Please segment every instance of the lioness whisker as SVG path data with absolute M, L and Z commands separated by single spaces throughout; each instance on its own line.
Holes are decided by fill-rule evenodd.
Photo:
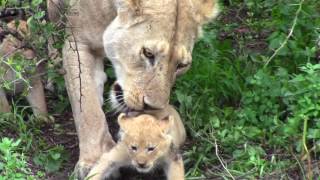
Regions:
M 120 103 L 119 103 L 112 107 L 111 111 L 114 111 L 113 115 L 117 113 L 121 112 L 121 110 L 125 109 L 126 106 L 124 102 Z
M 114 115 L 121 112 L 121 111 L 125 109 L 125 105 L 124 104 L 120 104 L 120 106 L 119 107 L 115 109 L 114 114 Z
M 104 101 L 105 103 L 109 103 L 110 101 L 110 104 L 113 97 L 109 97 L 110 98 L 105 99 Z M 123 98 L 121 100 L 125 100 L 123 99 L 125 97 L 122 95 L 115 95 L 114 97 L 117 98 Z

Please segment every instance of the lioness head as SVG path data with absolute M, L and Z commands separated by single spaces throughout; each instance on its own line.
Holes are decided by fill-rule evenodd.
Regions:
M 129 155 L 132 161 L 132 165 L 140 172 L 149 172 L 154 166 L 158 161 L 161 158 L 170 151 L 170 146 L 172 142 L 171 136 L 168 135 L 169 130 L 173 123 L 173 118 L 174 117 L 170 116 L 162 120 L 159 120 L 154 117 L 150 115 L 142 115 L 135 117 L 127 117 L 122 113 L 118 118 L 118 122 L 120 126 L 121 132 L 121 140 L 127 148 Z
M 117 16 L 104 32 L 104 43 L 106 55 L 111 61 L 115 69 L 117 80 L 111 93 L 111 98 L 114 106 L 121 109 L 129 108 L 134 110 L 151 109 L 161 109 L 167 105 L 169 99 L 170 91 L 175 81 L 176 77 L 182 74 L 188 70 L 192 62 L 192 58 L 191 54 L 202 25 L 217 14 L 217 4 L 216 0 L 119 0 L 115 2 L 115 7 L 117 11 Z

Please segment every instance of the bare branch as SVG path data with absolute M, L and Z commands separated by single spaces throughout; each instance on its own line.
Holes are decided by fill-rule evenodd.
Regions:
M 301 0 L 299 4 L 298 4 L 299 6 L 295 14 L 295 17 L 293 21 L 292 25 L 288 34 L 284 41 L 281 43 L 280 47 L 276 49 L 272 55 L 266 62 L 264 66 L 265 69 L 271 61 L 288 42 L 288 41 L 292 36 L 294 31 L 297 24 L 298 16 L 299 16 L 302 9 L 302 6 L 304 2 L 304 0 Z

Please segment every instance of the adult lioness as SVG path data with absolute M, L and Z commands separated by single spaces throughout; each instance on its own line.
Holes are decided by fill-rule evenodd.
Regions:
M 68 25 L 67 31 L 70 36 L 66 41 L 63 52 L 63 62 L 66 73 L 65 78 L 79 139 L 80 153 L 78 164 L 78 176 L 83 177 L 87 171 L 95 162 L 103 152 L 111 148 L 114 144 L 110 135 L 101 106 L 103 102 L 103 87 L 106 77 L 103 67 L 103 59 L 106 55 L 111 61 L 115 70 L 117 81 L 112 98 L 113 105 L 119 109 L 132 109 L 136 110 L 149 109 L 160 109 L 167 106 L 171 89 L 177 76 L 185 72 L 191 65 L 191 53 L 195 42 L 198 36 L 201 26 L 211 18 L 215 17 L 217 13 L 217 0 L 70 0 L 70 9 L 67 15 Z

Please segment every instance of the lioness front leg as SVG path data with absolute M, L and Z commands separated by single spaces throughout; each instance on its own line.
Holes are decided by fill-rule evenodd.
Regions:
M 172 156 L 174 157 L 169 157 L 169 158 L 166 171 L 166 175 L 168 180 L 184 180 L 184 166 L 182 156 L 180 154 L 176 154 Z
M 102 110 L 96 85 L 94 78 L 95 60 L 96 59 L 93 54 L 91 54 L 88 46 L 79 42 L 71 42 L 67 40 L 64 47 L 63 54 L 63 64 L 66 71 L 65 79 L 66 83 L 66 86 L 71 104 L 77 132 L 78 133 L 80 154 L 78 163 L 76 167 L 76 174 L 79 179 L 83 179 L 89 171 L 93 164 L 98 160 L 102 153 L 110 149 L 114 144 L 111 136 L 109 132 L 104 113 Z

